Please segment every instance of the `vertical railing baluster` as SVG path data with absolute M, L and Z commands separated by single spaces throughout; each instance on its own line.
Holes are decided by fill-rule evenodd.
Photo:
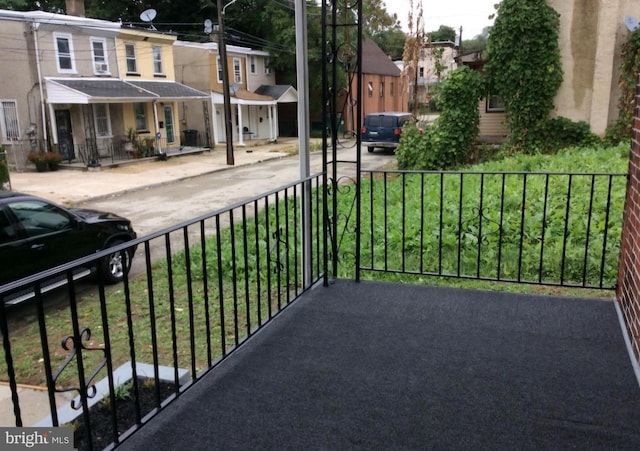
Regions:
M 440 172 L 440 188 L 439 219 L 439 231 L 438 235 L 439 239 L 438 246 L 438 274 L 442 276 L 443 270 L 442 264 L 443 250 L 443 238 L 444 204 L 444 172 Z
M 384 183 L 383 187 L 384 225 L 383 233 L 384 235 L 383 243 L 384 247 L 384 270 L 388 272 L 388 208 L 388 174 L 384 173 L 383 181 Z
M 560 284 L 564 285 L 565 268 L 566 254 L 567 238 L 569 233 L 569 218 L 570 214 L 571 194 L 572 184 L 573 178 L 573 174 L 569 174 L 568 182 L 567 199 L 565 212 L 564 225 L 562 252 L 561 267 Z
M 218 285 L 220 328 L 220 335 L 221 353 L 224 358 L 227 354 L 226 335 L 226 329 L 225 312 L 224 299 L 225 301 L 224 287 L 222 254 L 221 231 L 221 227 L 220 214 L 215 215 L 216 241 L 217 267 Z
M 275 261 L 276 269 L 277 291 L 277 301 L 278 311 L 280 311 L 282 307 L 282 272 L 280 267 L 281 263 L 279 257 L 281 252 L 280 245 L 281 247 L 280 238 L 280 207 L 280 201 L 279 192 L 275 192 L 275 232 L 274 230 L 275 237 Z
M 406 200 L 406 174 L 404 171 L 402 174 L 402 192 L 401 199 L 402 197 L 401 216 L 401 241 L 402 239 L 401 248 L 402 253 L 401 260 L 401 264 L 402 272 L 406 272 Z
M 150 327 L 152 351 L 152 357 L 154 365 L 154 375 L 155 389 L 156 407 L 160 407 L 161 402 L 159 369 L 158 342 L 155 308 L 155 297 L 153 285 L 153 274 L 151 258 L 150 241 L 144 241 L 144 250 L 148 297 Z M 175 392 L 179 392 L 179 387 L 174 385 Z
M 422 172 L 420 184 L 421 185 L 420 214 L 420 248 L 419 253 L 420 259 L 419 268 L 419 272 L 422 273 L 424 272 L 424 242 L 425 214 L 425 197 L 424 193 L 425 185 L 425 174 Z
M 289 208 L 289 201 L 288 188 L 285 188 L 283 195 L 284 195 L 284 220 L 285 224 L 284 231 L 285 239 L 284 241 L 285 245 L 284 249 L 285 255 L 285 277 L 286 289 L 285 304 L 289 304 L 290 300 L 290 253 L 289 248 L 291 240 L 290 236 L 289 221 L 290 221 L 289 217 L 290 213 Z
M 23 426 L 20 406 L 18 394 L 18 390 L 10 338 L 5 306 L 5 297 L 0 300 L 0 331 L 2 335 L 3 347 L 5 358 L 5 362 L 7 366 L 7 372 L 11 394 L 11 396 L 16 427 L 21 427 Z M 52 408 L 52 415 L 54 415 L 53 410 Z M 57 426 L 55 422 L 53 426 Z
M 525 220 L 526 205 L 527 193 L 527 186 L 528 174 L 524 172 L 523 178 L 523 182 L 522 199 L 521 206 L 520 229 L 519 245 L 518 256 L 518 263 L 517 280 L 519 283 L 522 279 L 522 261 L 524 240 Z
M 267 257 L 267 296 L 268 318 L 271 319 L 273 314 L 272 311 L 272 268 L 273 262 L 272 262 L 269 254 L 271 246 L 270 243 L 271 239 L 270 224 L 271 221 L 270 216 L 271 215 L 270 210 L 269 198 L 267 195 L 264 199 L 265 207 L 264 205 L 265 219 L 265 238 Z
M 165 235 L 165 247 L 167 263 L 169 304 L 170 311 L 171 333 L 172 357 L 173 361 L 174 383 L 175 385 L 179 385 L 179 372 L 178 374 L 179 365 L 177 339 L 176 311 L 173 273 L 171 245 L 170 232 Z
M 506 185 L 506 174 L 502 172 L 501 183 L 500 208 L 499 223 L 498 251 L 497 266 L 497 280 L 501 280 L 502 264 L 502 250 L 504 218 L 505 195 Z
M 480 191 L 479 212 L 478 240 L 477 265 L 476 277 L 480 279 L 481 257 L 482 240 L 483 238 L 482 231 L 484 208 L 484 203 L 483 205 L 484 195 L 484 187 L 485 175 L 483 172 L 481 175 Z
M 229 212 L 229 227 L 230 237 L 231 253 L 230 258 L 231 262 L 232 284 L 233 315 L 234 337 L 234 347 L 237 347 L 239 343 L 239 331 L 238 304 L 237 267 L 236 260 L 237 256 L 236 249 L 235 222 L 234 224 L 234 211 L 232 208 Z
M 212 353 L 211 330 L 211 321 L 209 299 L 208 273 L 207 258 L 207 252 L 205 220 L 204 219 L 200 221 L 200 238 L 202 271 L 203 297 L 203 304 L 205 319 L 206 341 L 207 366 L 211 368 L 212 362 Z
M 195 332 L 194 310 L 193 297 L 192 275 L 191 266 L 191 252 L 189 242 L 190 244 L 188 233 L 188 225 L 183 228 L 184 251 L 185 261 L 185 266 L 187 281 L 187 299 L 188 305 L 189 327 L 190 356 L 191 364 L 191 374 L 192 380 L 195 380 L 197 375 Z
M 586 288 L 587 275 L 588 259 L 590 236 L 591 230 L 591 226 L 593 207 L 594 195 L 595 183 L 596 179 L 595 175 L 591 175 L 591 179 L 590 194 L 588 211 L 587 222 L 587 227 L 585 239 L 585 249 L 584 254 L 583 265 L 582 286 Z
M 603 244 L 601 261 L 600 270 L 600 276 L 599 287 L 603 288 L 604 273 L 606 257 L 606 253 L 609 230 L 609 224 L 611 209 L 611 199 L 613 179 L 613 175 L 609 175 L 608 191 L 607 198 L 606 209 L 605 222 Z
M 369 226 L 370 232 L 370 251 L 371 253 L 370 268 L 373 269 L 375 268 L 375 233 L 374 222 L 375 218 L 374 199 L 374 190 L 375 188 L 374 183 L 373 172 L 370 172 L 369 175 L 370 192 L 369 193 L 369 208 L 370 222 Z
M 538 273 L 538 282 L 542 284 L 542 276 L 544 268 L 544 252 L 546 232 L 547 220 L 547 214 L 549 187 L 549 182 L 550 174 L 546 173 L 545 176 L 544 201 L 542 223 L 541 238 L 540 257 Z
M 50 410 L 52 418 L 52 424 L 55 428 L 59 426 L 55 395 L 55 382 L 53 379 L 53 373 L 51 365 L 50 351 L 48 343 L 48 336 L 46 326 L 46 320 L 41 292 L 39 283 L 34 286 L 35 296 L 35 302 L 40 334 L 45 375 L 48 392 L 48 398 Z M 2 308 L 2 321 L 5 321 L 4 311 Z M 5 331 L 3 326 L 2 331 L 3 336 L 5 336 Z
M 251 336 L 251 314 L 250 291 L 250 286 L 249 281 L 250 277 L 249 270 L 249 252 L 248 247 L 247 224 L 248 224 L 247 219 L 246 204 L 243 204 L 241 209 L 242 213 L 242 231 L 243 247 L 244 285 L 246 316 L 246 324 L 245 322 L 247 336 Z
M 253 203 L 254 215 L 254 238 L 256 266 L 255 272 L 256 280 L 256 297 L 257 319 L 257 323 L 258 327 L 262 326 L 262 304 L 261 281 L 261 276 L 262 274 L 260 261 L 261 257 L 260 248 L 260 237 L 259 232 L 260 228 L 259 225 L 258 202 L 256 199 Z
M 461 171 L 459 174 L 460 178 L 459 188 L 458 211 L 458 238 L 457 261 L 457 276 L 459 277 L 461 274 L 461 264 L 462 242 L 462 225 L 463 199 L 464 179 L 464 175 Z

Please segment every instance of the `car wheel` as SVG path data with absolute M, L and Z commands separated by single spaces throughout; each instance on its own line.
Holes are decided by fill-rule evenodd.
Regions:
M 100 267 L 102 277 L 105 283 L 110 284 L 120 283 L 123 279 L 125 274 L 129 272 L 131 261 L 131 250 L 125 250 L 111 253 L 102 260 Z M 123 243 L 125 241 L 115 241 L 109 244 L 109 248 Z
M 367 147 L 367 149 L 369 153 L 373 153 L 375 148 L 373 147 Z

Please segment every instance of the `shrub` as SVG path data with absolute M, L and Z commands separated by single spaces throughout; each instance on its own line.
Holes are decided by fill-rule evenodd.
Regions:
M 545 152 L 555 151 L 569 147 L 579 147 L 596 145 L 601 141 L 599 137 L 590 131 L 589 125 L 585 121 L 575 122 L 565 117 L 557 117 L 543 122 L 540 127 L 539 133 L 535 140 L 541 150 Z
M 423 130 L 417 128 L 415 124 L 406 126 L 397 151 L 398 165 L 399 169 L 412 169 L 421 170 L 444 169 L 452 167 L 467 161 L 475 139 L 479 131 L 478 127 L 479 119 L 478 102 L 482 94 L 483 86 L 481 77 L 477 72 L 465 67 L 461 67 L 452 72 L 440 86 L 438 101 L 438 106 L 442 111 L 438 119 L 429 127 Z

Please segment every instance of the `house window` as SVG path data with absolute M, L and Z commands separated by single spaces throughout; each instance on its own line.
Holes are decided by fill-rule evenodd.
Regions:
M 91 38 L 92 57 L 94 65 L 94 74 L 104 74 L 109 72 L 108 65 L 106 49 L 106 40 L 97 38 Z
M 14 139 L 20 139 L 20 130 L 17 111 L 17 102 L 14 100 L 2 100 L 0 103 L 0 130 L 2 134 L 2 140 L 5 142 Z
M 250 72 L 251 74 L 255 74 L 256 72 L 256 58 L 253 54 L 251 57 L 250 55 Z
M 373 91 L 373 84 L 372 82 L 368 82 L 368 97 L 372 97 Z
M 267 56 L 264 61 L 264 72 L 266 75 L 270 74 L 270 60 Z
M 65 34 L 54 33 L 56 55 L 57 67 L 59 72 L 67 72 L 65 73 L 75 72 L 73 53 L 73 45 L 71 35 Z
M 108 104 L 93 104 L 95 125 L 96 133 L 98 137 L 107 137 L 112 135 L 111 131 L 109 115 L 109 109 Z
M 233 60 L 234 74 L 234 82 L 237 83 L 242 83 L 241 62 L 239 58 L 234 58 Z
M 154 74 L 163 74 L 162 61 L 162 51 L 161 47 L 157 46 L 153 46 L 155 47 L 152 47 L 153 58 Z
M 223 79 L 222 68 L 221 59 L 218 55 L 217 60 L 217 79 L 218 83 L 222 83 Z
M 146 132 L 147 130 L 146 107 L 144 103 L 135 103 L 134 106 L 136 125 L 136 132 Z
M 419 67 L 419 78 L 424 78 L 424 74 L 425 72 L 424 67 Z
M 384 97 L 384 95 L 385 83 L 384 82 L 380 82 L 380 97 Z
M 486 112 L 504 112 L 505 108 L 504 103 L 502 99 L 499 95 L 490 95 L 486 101 Z
M 395 85 L 394 87 L 394 82 L 391 82 L 390 85 L 390 96 L 394 97 L 392 96 L 396 95 L 394 93 Z
M 125 55 L 126 61 L 127 73 L 133 73 L 133 74 L 137 73 L 136 55 L 135 50 L 135 45 L 131 43 L 125 43 Z

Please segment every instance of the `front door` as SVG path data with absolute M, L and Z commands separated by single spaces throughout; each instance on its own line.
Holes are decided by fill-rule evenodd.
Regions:
M 172 106 L 164 106 L 164 118 L 165 132 L 167 143 L 171 143 L 175 142 L 175 138 L 173 120 L 173 111 Z
M 58 138 L 59 150 L 64 160 L 71 160 L 75 159 L 75 155 L 73 143 L 73 138 L 71 122 L 71 115 L 70 110 L 55 110 L 55 118 Z

